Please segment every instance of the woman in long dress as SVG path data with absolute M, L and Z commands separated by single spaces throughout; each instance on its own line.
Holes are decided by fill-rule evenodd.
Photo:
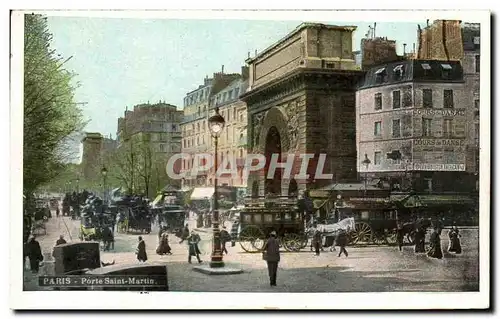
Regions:
M 168 238 L 168 234 L 169 233 L 165 232 L 161 235 L 160 242 L 156 252 L 159 255 L 163 255 L 167 254 L 168 255 L 172 255 L 171 251 L 171 247 L 169 245 Z
M 451 252 L 456 252 L 454 253 L 459 254 L 462 252 L 461 245 L 459 237 L 461 237 L 457 226 L 455 226 L 448 232 L 449 242 L 449 246 L 448 251 Z
M 440 237 L 441 229 L 437 226 L 435 226 L 430 238 L 430 249 L 427 254 L 428 256 L 433 258 L 442 259 L 443 255 L 442 253 Z

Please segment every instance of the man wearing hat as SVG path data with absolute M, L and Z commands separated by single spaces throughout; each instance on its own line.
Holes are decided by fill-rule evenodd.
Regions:
M 270 237 L 263 248 L 263 259 L 267 261 L 268 270 L 270 281 L 270 286 L 276 286 L 276 281 L 278 264 L 280 260 L 279 243 L 276 237 L 277 235 L 275 231 L 270 232 Z
M 67 243 L 64 238 L 64 235 L 60 235 L 59 239 L 56 242 L 56 246 L 60 245 L 65 244 Z

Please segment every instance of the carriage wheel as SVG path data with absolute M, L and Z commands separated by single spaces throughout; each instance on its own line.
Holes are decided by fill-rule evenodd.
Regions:
M 415 231 L 411 231 L 410 233 L 406 235 L 403 239 L 404 242 L 406 242 L 410 245 L 414 245 L 415 241 L 415 233 L 416 233 Z
M 309 241 L 307 234 L 303 234 L 301 237 L 301 241 L 299 250 L 302 249 L 306 248 Z
M 363 242 L 366 243 L 371 242 L 372 236 L 372 232 L 371 228 L 367 223 L 361 222 L 355 224 L 355 229 L 351 236 L 352 240 L 352 244 L 353 242 L 354 244 Z
M 285 234 L 283 245 L 286 250 L 290 252 L 295 252 L 300 250 L 303 244 L 303 237 L 298 234 L 289 233 Z
M 377 245 L 383 245 L 388 244 L 387 234 L 384 232 L 382 233 L 373 234 L 372 239 L 373 239 L 373 243 Z
M 250 225 L 242 229 L 239 238 L 240 245 L 245 252 L 258 252 L 263 249 L 264 241 L 264 234 L 262 230 L 256 226 Z
M 390 231 L 387 237 L 387 241 L 389 245 L 395 245 L 397 242 L 397 232 L 394 230 Z

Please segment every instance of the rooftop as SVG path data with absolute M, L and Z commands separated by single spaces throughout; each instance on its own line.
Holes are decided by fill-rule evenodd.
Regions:
M 315 28 L 330 29 L 344 31 L 354 31 L 358 28 L 355 26 L 345 26 L 331 25 L 319 23 L 306 22 L 301 24 L 291 32 L 281 39 L 272 45 L 260 52 L 259 54 L 252 58 L 248 58 L 245 62 L 249 64 L 253 62 L 279 45 L 303 30 L 303 29 L 308 28 Z
M 422 60 L 403 60 L 379 65 L 371 68 L 366 71 L 364 78 L 359 85 L 359 89 L 362 89 L 379 86 L 383 86 L 402 82 L 417 81 L 452 82 L 459 82 L 463 81 L 463 72 L 462 67 L 459 61 Z

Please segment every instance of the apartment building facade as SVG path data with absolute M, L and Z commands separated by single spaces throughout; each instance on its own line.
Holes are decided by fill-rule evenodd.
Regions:
M 121 155 L 116 155 L 122 158 L 130 156 L 133 162 L 132 166 L 146 166 L 141 168 L 126 169 L 130 178 L 128 187 L 135 191 L 147 189 L 150 197 L 154 195 L 157 191 L 165 186 L 169 181 L 166 172 L 166 165 L 168 161 L 173 155 L 181 152 L 181 142 L 182 138 L 180 125 L 183 116 L 183 112 L 173 105 L 161 101 L 155 104 L 146 103 L 133 106 L 133 110 L 126 110 L 123 117 L 118 118 L 117 132 L 118 148 Z M 141 181 L 140 175 L 145 175 L 145 172 L 139 173 L 141 169 L 146 169 L 151 177 L 151 182 L 147 186 L 143 185 L 146 181 Z
M 212 78 L 205 77 L 204 84 L 187 94 L 184 100 L 184 117 L 181 124 L 182 136 L 182 153 L 188 155 L 182 161 L 182 166 L 181 171 L 184 176 L 182 184 L 187 187 L 204 186 L 213 184 L 213 170 L 205 169 L 200 169 L 200 167 L 204 167 L 206 163 L 195 163 L 196 158 L 196 154 L 208 153 L 212 154 L 214 150 L 213 138 L 208 125 L 208 118 L 213 115 L 213 106 L 210 110 L 210 102 L 226 105 L 236 102 L 239 94 L 239 81 L 243 76 L 238 73 L 224 73 L 224 66 L 220 72 L 214 73 Z M 218 142 L 223 142 L 225 152 L 230 151 L 225 143 L 226 134 L 224 131 Z M 233 120 L 226 119 L 226 129 L 229 127 L 234 130 Z M 238 183 L 231 180 L 227 182 L 228 185 Z M 226 108 L 233 110 L 233 108 Z
M 226 122 L 224 129 L 218 140 L 218 163 L 223 165 L 225 169 L 234 168 L 234 174 L 222 174 L 219 178 L 219 184 L 225 186 L 246 187 L 247 182 L 244 178 L 243 170 L 247 153 L 247 113 L 246 104 L 239 99 L 240 94 L 245 92 L 248 86 L 248 82 L 244 72 L 242 78 L 234 81 L 218 93 L 211 97 L 210 102 L 210 115 L 213 115 L 217 106 L 219 108 L 219 112 Z M 211 170 L 208 179 L 208 186 L 213 185 L 215 175 L 213 170 Z M 210 146 L 213 147 L 213 140 L 211 139 Z
M 387 182 L 393 190 L 411 189 L 424 192 L 470 191 L 470 177 L 466 170 L 466 148 L 468 136 L 468 114 L 470 107 L 464 80 L 464 72 L 460 61 L 408 60 L 379 65 L 368 70 L 356 93 L 356 123 L 357 165 L 362 177 L 370 180 L 379 179 Z
M 467 120 L 468 124 L 467 129 L 466 150 L 466 171 L 470 174 L 475 176 L 475 180 L 471 184 L 476 184 L 478 191 L 479 181 L 479 136 L 480 128 L 479 119 L 480 97 L 480 23 L 468 23 L 457 20 L 435 20 L 432 24 L 428 25 L 424 28 L 419 30 L 419 41 L 418 58 L 423 59 L 431 59 L 455 61 L 460 61 L 463 67 L 465 87 L 466 93 L 464 97 L 464 102 L 467 106 Z

